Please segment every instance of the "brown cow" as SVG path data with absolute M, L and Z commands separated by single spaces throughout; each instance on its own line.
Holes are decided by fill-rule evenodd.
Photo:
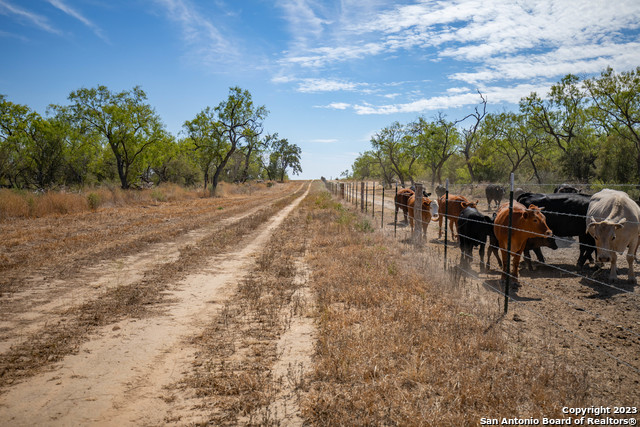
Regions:
M 532 204 L 527 207 L 518 202 L 513 202 L 513 208 L 511 246 L 511 253 L 513 254 L 512 271 L 511 273 L 515 283 L 518 277 L 518 269 L 521 255 L 525 248 L 528 239 L 536 237 L 552 237 L 552 232 L 547 225 L 545 216 L 541 213 L 541 209 Z M 509 253 L 507 252 L 508 246 L 509 207 L 507 202 L 500 206 L 497 212 L 494 222 L 494 231 L 499 243 L 503 264 L 503 268 L 502 279 L 506 279 L 507 274 L 506 267 Z
M 430 220 L 438 220 L 438 204 L 434 199 L 433 201 L 427 197 L 423 197 L 422 202 L 421 218 L 422 228 L 422 234 L 425 238 L 427 234 L 427 230 Z M 412 195 L 408 201 L 409 222 L 410 222 L 412 232 L 414 228 L 414 215 L 415 195 Z
M 448 209 L 447 209 L 449 224 L 453 239 L 457 239 L 458 237 L 454 231 L 454 225 L 457 232 L 457 225 L 460 214 L 466 207 L 470 207 L 477 208 L 478 200 L 471 202 L 465 197 L 460 195 L 453 195 L 449 194 L 448 199 Z M 441 238 L 442 234 L 442 222 L 445 215 L 445 195 L 439 198 L 439 212 L 438 210 L 439 218 L 439 231 L 438 238 Z
M 406 188 L 404 188 L 397 191 L 395 198 L 395 209 L 396 217 L 397 219 L 398 209 L 402 209 L 404 216 L 404 221 L 406 224 L 407 220 L 408 204 L 409 200 L 414 194 L 413 190 Z

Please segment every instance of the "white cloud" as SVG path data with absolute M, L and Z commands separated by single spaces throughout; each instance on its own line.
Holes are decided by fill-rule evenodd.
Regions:
M 9 15 L 14 15 L 20 19 L 28 21 L 32 24 L 43 30 L 54 34 L 61 35 L 62 32 L 50 25 L 47 18 L 12 4 L 4 0 L 0 0 L 0 14 Z
M 313 139 L 315 140 L 310 140 L 309 142 L 314 143 L 327 144 L 331 144 L 336 143 L 340 140 L 336 139 Z
M 345 110 L 351 107 L 351 104 L 348 103 L 334 102 L 324 106 L 320 106 L 317 108 L 324 108 L 340 110 Z
M 360 115 L 408 113 L 418 113 L 456 108 L 473 105 L 477 105 L 480 101 L 479 93 L 468 91 L 470 92 L 456 94 L 447 96 L 438 96 L 427 98 L 423 98 L 412 102 L 380 105 L 376 106 L 369 103 L 365 103 L 352 106 L 355 112 Z M 524 84 L 508 87 L 493 86 L 480 88 L 480 91 L 490 104 L 507 103 L 518 103 L 522 97 L 528 96 L 531 92 L 536 92 L 540 94 L 546 94 L 551 86 L 551 83 L 537 85 L 531 84 Z
M 333 38 L 325 37 L 322 44 L 288 52 L 281 63 L 306 68 L 322 68 L 334 64 L 359 60 L 381 55 L 390 55 L 400 50 L 426 53 L 436 59 L 451 59 L 463 62 L 468 71 L 460 71 L 454 76 L 469 82 L 524 78 L 532 76 L 553 77 L 559 72 L 590 73 L 604 61 L 628 63 L 629 59 L 615 60 L 631 50 L 631 54 L 640 57 L 640 49 L 634 36 L 625 35 L 624 30 L 637 30 L 640 26 L 640 3 L 636 0 L 619 0 L 613 5 L 607 0 L 535 0 L 515 3 L 511 0 L 453 0 L 449 1 L 417 1 L 413 4 L 389 7 L 361 16 L 349 14 L 351 22 L 347 23 L 343 17 L 350 9 L 331 21 L 323 20 L 325 26 L 333 25 L 330 30 Z M 572 57 L 571 52 L 585 57 L 577 61 Z M 520 72 L 516 70 L 517 65 L 528 68 Z M 377 3 L 377 7 L 384 8 L 384 3 Z
M 85 17 L 77 11 L 69 6 L 61 0 L 47 0 L 50 4 L 56 8 L 78 20 L 93 31 L 95 34 L 106 42 L 109 43 L 107 38 L 101 28 Z
M 313 79 L 304 79 L 299 83 L 297 91 L 305 93 L 320 92 L 349 91 L 353 91 L 363 84 L 361 84 L 343 81 L 327 79 Z
M 180 25 L 182 30 L 182 34 L 186 44 L 190 47 L 192 55 L 200 62 L 207 64 L 218 64 L 223 61 L 232 62 L 240 57 L 238 46 L 233 44 L 227 37 L 188 0 L 156 0 L 154 1 L 165 8 L 167 17 Z

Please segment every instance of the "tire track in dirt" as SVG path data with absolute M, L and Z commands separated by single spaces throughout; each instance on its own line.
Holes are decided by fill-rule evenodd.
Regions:
M 96 337 L 82 346 L 77 354 L 66 357 L 54 371 L 38 375 L 9 389 L 0 399 L 0 424 L 23 425 L 46 424 L 60 425 L 113 424 L 131 423 L 149 425 L 162 424 L 168 409 L 176 405 L 162 399 L 164 386 L 177 380 L 188 368 L 194 350 L 186 345 L 185 337 L 195 334 L 223 307 L 225 301 L 234 292 L 237 283 L 246 273 L 255 261 L 253 255 L 260 252 L 275 229 L 308 193 L 308 188 L 305 194 L 295 200 L 249 238 L 250 242 L 237 251 L 212 257 L 204 264 L 199 272 L 191 274 L 174 285 L 166 294 L 162 315 L 140 319 L 127 319 L 100 329 Z

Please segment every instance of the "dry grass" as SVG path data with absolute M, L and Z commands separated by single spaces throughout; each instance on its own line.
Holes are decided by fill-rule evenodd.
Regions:
M 119 206 L 135 206 L 194 199 L 201 197 L 208 197 L 208 193 L 200 189 L 186 189 L 175 184 L 162 184 L 151 189 L 135 190 L 126 190 L 113 186 L 106 186 L 93 189 L 86 189 L 80 192 L 69 192 L 51 191 L 40 193 L 0 189 L 0 221 L 4 221 L 19 218 L 36 218 L 88 211 L 94 211 L 100 208 Z M 260 183 L 234 184 L 220 183 L 218 197 L 244 196 L 264 192 L 268 185 Z
M 561 406 L 580 405 L 586 397 L 585 378 L 564 363 L 528 355 L 526 345 L 509 343 L 493 319 L 443 292 L 443 285 L 434 283 L 406 261 L 401 245 L 368 231 L 359 217 L 346 211 L 324 194 L 317 197 L 310 227 L 313 240 L 310 245 L 312 281 L 318 300 L 319 339 L 316 352 L 317 360 L 311 391 L 305 398 L 304 408 L 308 421 L 314 425 L 478 425 L 481 417 L 520 417 L 560 416 Z M 452 295 L 458 293 L 452 284 Z

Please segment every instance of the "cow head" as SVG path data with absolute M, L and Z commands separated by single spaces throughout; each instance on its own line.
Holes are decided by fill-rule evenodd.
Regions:
M 430 202 L 430 208 L 432 216 L 432 220 L 438 220 L 439 218 L 438 213 L 439 209 L 439 205 L 437 201 L 435 200 L 434 200 Z
M 596 245 L 597 260 L 600 262 L 607 262 L 611 261 L 611 253 L 614 249 L 614 242 L 616 238 L 616 232 L 625 225 L 626 219 L 623 219 L 619 222 L 608 221 L 606 220 L 599 222 L 595 221 L 595 217 L 591 217 L 589 226 L 587 228 L 587 233 L 594 237 Z
M 464 209 L 468 207 L 475 208 L 477 208 L 477 203 L 478 205 L 479 200 L 474 201 L 476 202 L 472 202 L 462 201 L 461 204 L 461 209 Z
M 551 237 L 553 233 L 552 232 L 547 225 L 545 216 L 541 212 L 545 207 L 538 207 L 532 204 L 530 204 L 528 208 L 522 213 L 522 217 L 523 223 L 519 226 L 525 231 L 527 231 L 534 235 Z

